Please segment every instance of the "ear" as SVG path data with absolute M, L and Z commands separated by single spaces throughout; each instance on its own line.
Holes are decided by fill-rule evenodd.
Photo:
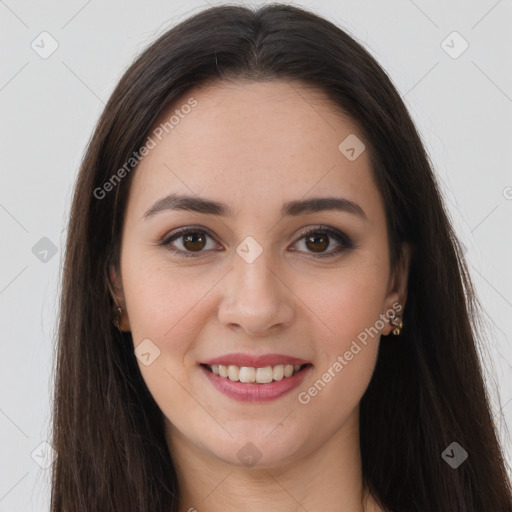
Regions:
M 119 330 L 126 332 L 130 332 L 131 330 L 127 313 L 126 307 L 126 303 L 123 290 L 122 283 L 121 279 L 114 265 L 109 265 L 109 288 L 111 292 L 112 297 L 116 306 L 115 315 L 117 312 L 117 305 L 122 308 L 122 312 L 121 316 L 119 320 Z
M 391 309 L 395 311 L 399 316 L 403 315 L 407 298 L 407 289 L 410 265 L 412 257 L 413 249 L 408 243 L 404 242 L 402 246 L 401 254 L 389 281 L 388 294 L 385 302 L 387 311 Z M 381 333 L 387 336 L 395 327 L 389 320 Z

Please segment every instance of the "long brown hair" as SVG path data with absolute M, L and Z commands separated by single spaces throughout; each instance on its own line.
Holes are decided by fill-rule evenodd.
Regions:
M 367 143 L 374 175 L 385 204 L 392 266 L 397 265 L 403 241 L 413 246 L 402 334 L 391 342 L 381 343 L 375 372 L 360 407 L 360 439 L 364 482 L 382 506 L 397 511 L 512 511 L 512 495 L 484 384 L 473 325 L 479 309 L 460 244 L 450 224 L 429 159 L 403 102 L 385 72 L 362 46 L 333 23 L 300 8 L 279 4 L 253 9 L 225 5 L 204 10 L 166 32 L 139 56 L 125 73 L 107 103 L 88 146 L 76 182 L 69 224 L 63 272 L 57 349 L 52 443 L 58 454 L 53 467 L 51 512 L 160 512 L 178 511 L 179 490 L 176 472 L 164 437 L 163 416 L 140 375 L 130 333 L 122 333 L 112 323 L 112 301 L 107 282 L 108 263 L 118 266 L 121 231 L 130 181 L 137 168 L 125 165 L 144 144 L 156 119 L 191 88 L 217 80 L 298 80 L 320 89 L 357 123 Z M 440 455 L 455 441 L 468 452 L 468 459 L 455 470 Z M 124 166 L 121 180 L 112 178 Z

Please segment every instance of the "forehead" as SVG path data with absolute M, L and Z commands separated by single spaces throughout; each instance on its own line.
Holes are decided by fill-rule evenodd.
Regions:
M 237 214 L 260 207 L 266 209 L 280 208 L 283 202 L 308 196 L 337 195 L 368 204 L 381 202 L 373 179 L 367 150 L 354 160 L 349 160 L 340 150 L 339 145 L 349 137 L 356 137 L 362 142 L 363 138 L 356 124 L 320 91 L 310 88 L 299 82 L 272 81 L 268 82 L 219 82 L 190 90 L 158 119 L 151 133 L 160 127 L 159 137 L 152 136 L 156 144 L 142 160 L 136 170 L 130 189 L 129 208 L 143 213 L 158 199 L 172 192 L 216 198 L 231 205 Z M 167 122 L 167 130 L 160 128 Z

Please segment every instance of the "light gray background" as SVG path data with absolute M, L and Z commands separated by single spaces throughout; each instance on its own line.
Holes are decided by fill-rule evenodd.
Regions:
M 165 1 L 30 1 L 0 0 L 0 62 L 1 154 L 0 223 L 2 238 L 0 277 L 0 316 L 2 337 L 0 363 L 0 512 L 28 512 L 48 509 L 50 469 L 42 469 L 31 457 L 33 450 L 49 438 L 52 355 L 55 334 L 58 288 L 72 187 L 82 155 L 101 110 L 122 73 L 136 55 L 166 29 L 209 4 L 203 2 Z M 510 433 L 512 422 L 512 279 L 511 266 L 512 188 L 512 75 L 510 66 L 512 49 L 512 4 L 511 0 L 451 1 L 402 0 L 392 1 L 324 1 L 295 3 L 318 12 L 345 29 L 365 45 L 387 71 L 407 103 L 438 173 L 456 230 L 467 249 L 471 273 L 487 315 L 486 335 L 489 339 L 485 364 L 488 368 L 489 390 L 495 414 L 502 413 L 506 421 L 497 423 L 509 465 L 512 461 Z M 467 50 L 456 59 L 449 56 L 440 44 L 455 30 L 470 44 Z M 46 30 L 60 45 L 48 59 L 41 58 L 30 45 Z M 31 250 L 45 236 L 57 246 L 57 254 L 43 263 Z M 461 48 L 460 41 L 447 39 L 454 52 Z

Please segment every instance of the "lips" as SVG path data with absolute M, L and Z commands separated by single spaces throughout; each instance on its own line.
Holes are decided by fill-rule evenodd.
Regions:
M 221 393 L 230 398 L 240 402 L 250 402 L 255 403 L 272 401 L 281 397 L 289 393 L 294 389 L 298 387 L 312 370 L 312 364 L 307 364 L 300 368 L 300 370 L 288 377 L 284 377 L 279 380 L 273 380 L 267 383 L 249 383 L 234 381 L 216 374 L 206 365 L 201 364 L 200 367 L 203 374 L 210 383 Z
M 232 365 L 240 367 L 248 367 L 261 368 L 269 366 L 286 365 L 299 365 L 301 366 L 310 363 L 310 361 L 290 356 L 278 354 L 268 354 L 257 356 L 241 353 L 231 353 L 201 362 L 201 364 L 209 366 L 214 365 L 222 365 L 227 366 Z

